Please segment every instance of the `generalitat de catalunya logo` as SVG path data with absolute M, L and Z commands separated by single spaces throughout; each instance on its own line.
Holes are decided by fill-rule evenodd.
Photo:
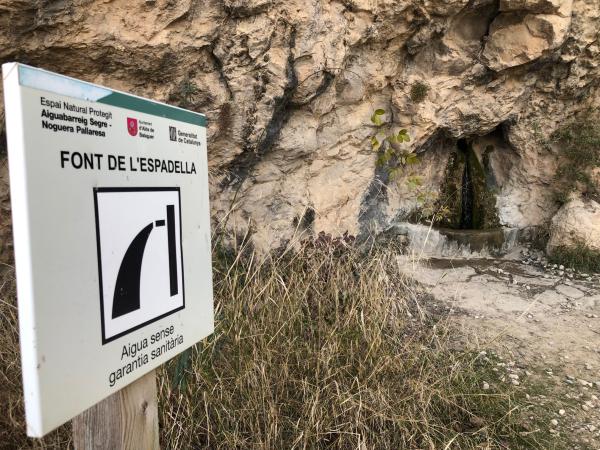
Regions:
M 127 120 L 127 125 L 128 133 L 132 136 L 136 136 L 138 132 L 138 123 L 137 119 L 128 117 Z

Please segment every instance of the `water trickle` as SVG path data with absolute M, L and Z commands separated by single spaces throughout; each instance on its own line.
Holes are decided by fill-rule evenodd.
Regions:
M 465 139 L 461 139 L 456 143 L 459 150 L 464 156 L 465 162 L 462 176 L 461 187 L 461 208 L 460 229 L 473 229 L 474 203 L 474 188 L 472 178 L 472 171 L 468 144 Z
M 405 231 L 408 243 L 407 252 L 414 257 L 461 257 L 466 258 L 495 256 L 505 254 L 514 248 L 518 243 L 519 230 L 510 228 L 500 228 L 485 230 L 472 230 L 438 229 L 422 224 L 404 223 L 400 225 Z

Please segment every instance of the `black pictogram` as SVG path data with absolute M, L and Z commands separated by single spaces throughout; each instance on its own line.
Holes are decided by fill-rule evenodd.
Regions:
M 94 192 L 101 309 L 102 341 L 106 343 L 184 308 L 183 277 L 183 258 L 181 246 L 181 208 L 178 188 L 95 188 Z M 143 272 L 146 257 L 158 276 L 144 277 Z M 109 254 L 106 261 L 102 260 L 103 247 Z M 147 286 L 155 286 L 158 281 L 162 287 L 156 290 Z M 120 241 L 114 241 L 115 232 L 121 236 Z M 138 209 L 138 203 L 150 206 Z M 102 277 L 110 277 L 109 283 Z M 141 289 L 144 283 L 146 295 Z
M 112 309 L 112 319 L 127 314 L 140 308 L 140 292 L 141 270 L 145 247 L 149 237 L 154 227 L 163 227 L 166 221 L 162 219 L 146 225 L 133 239 L 124 256 L 120 266 L 115 287 Z M 178 291 L 175 233 L 175 205 L 167 205 L 166 207 L 170 287 L 171 296 L 177 295 Z

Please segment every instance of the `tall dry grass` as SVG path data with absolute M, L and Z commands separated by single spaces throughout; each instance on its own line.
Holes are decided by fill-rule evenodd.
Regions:
M 0 449 L 11 450 L 25 448 L 64 449 L 68 448 L 70 443 L 69 426 L 64 426 L 52 433 L 42 440 L 27 439 L 24 417 L 24 410 L 19 347 L 15 276 L 14 267 L 0 262 L 0 405 L 2 409 L 0 413 Z
M 481 384 L 492 377 L 493 363 L 468 351 L 452 350 L 453 332 L 443 316 L 438 316 L 410 281 L 402 277 L 396 267 L 394 250 L 361 252 L 342 241 L 321 240 L 267 259 L 259 259 L 245 246 L 229 252 L 220 248 L 214 251 L 216 327 L 214 335 L 161 368 L 159 379 L 162 448 L 171 449 L 383 449 L 552 448 L 542 432 L 524 430 L 522 416 L 529 403 L 511 386 L 482 391 Z M 39 441 L 25 438 L 13 267 L 1 266 L 0 275 L 0 398 L 4 413 L 0 415 L 0 448 L 70 448 L 70 428 L 68 424 Z
M 216 251 L 214 264 L 216 332 L 190 354 L 170 363 L 164 370 L 160 383 L 162 441 L 166 448 L 281 449 L 398 449 L 551 448 L 541 432 L 527 432 L 520 422 L 528 403 L 511 387 L 482 391 L 483 379 L 490 379 L 494 363 L 467 351 L 451 350 L 452 332 L 444 317 L 428 313 L 429 307 L 411 282 L 404 278 L 396 268 L 394 252 L 372 250 L 366 255 L 340 241 L 321 240 L 278 257 L 260 260 L 244 247 L 232 252 Z

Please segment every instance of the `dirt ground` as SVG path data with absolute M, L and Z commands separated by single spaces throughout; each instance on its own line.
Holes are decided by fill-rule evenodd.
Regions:
M 461 328 L 468 340 L 467 344 L 481 351 L 493 351 L 503 356 L 505 362 L 499 364 L 498 377 L 488 383 L 513 383 L 531 394 L 532 400 L 548 406 L 548 432 L 556 436 L 557 448 L 600 449 L 600 277 L 596 274 L 583 274 L 547 263 L 541 255 L 524 248 L 519 248 L 501 258 L 445 259 L 429 259 L 416 262 L 407 257 L 398 258 L 400 269 L 419 282 L 436 300 L 449 308 L 453 322 Z

